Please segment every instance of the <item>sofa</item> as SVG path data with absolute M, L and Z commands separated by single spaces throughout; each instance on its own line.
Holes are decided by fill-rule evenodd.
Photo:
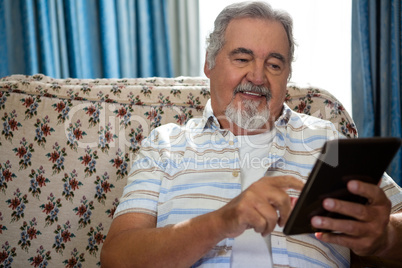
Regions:
M 169 122 L 183 124 L 191 118 L 201 116 L 205 105 L 210 96 L 208 79 L 199 77 L 118 79 L 54 79 L 41 74 L 31 76 L 13 75 L 0 79 L 0 226 L 0 267 L 100 267 L 100 252 L 124 187 L 133 157 L 139 149 L 142 140 L 156 127 Z M 296 111 L 331 120 L 346 137 L 357 137 L 357 132 L 354 123 L 339 101 L 326 90 L 289 84 L 286 103 Z

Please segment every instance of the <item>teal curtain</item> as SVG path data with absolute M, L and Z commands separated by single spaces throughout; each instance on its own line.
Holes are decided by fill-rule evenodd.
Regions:
M 353 0 L 352 13 L 352 94 L 353 116 L 357 126 L 360 137 L 385 136 L 402 137 L 402 121 L 401 117 L 402 97 L 402 13 L 401 9 L 402 0 Z M 391 165 L 388 171 L 395 181 L 402 185 L 402 154 L 400 150 Z
M 32 74 L 41 73 L 56 78 L 110 78 L 133 77 L 148 77 L 152 76 L 169 77 L 173 76 L 169 41 L 167 12 L 166 1 L 162 0 L 0 0 L 0 77 L 12 74 Z

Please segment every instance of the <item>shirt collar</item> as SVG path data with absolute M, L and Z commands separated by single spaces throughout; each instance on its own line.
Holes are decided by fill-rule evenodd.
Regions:
M 213 113 L 212 107 L 211 104 L 211 100 L 209 99 L 206 104 L 203 114 L 203 118 L 202 122 L 199 126 L 203 128 L 204 129 L 220 129 L 220 125 L 219 122 Z M 292 112 L 288 105 L 284 103 L 283 105 L 282 112 L 278 119 L 275 122 L 275 124 L 276 128 L 281 127 L 285 127 L 288 123 L 290 119 Z
M 209 99 L 206 104 L 203 114 L 203 124 L 200 126 L 203 127 L 205 129 L 209 128 L 212 129 L 220 129 L 220 125 L 219 122 L 213 113 L 211 102 L 211 100 Z
M 287 125 L 291 117 L 292 113 L 292 111 L 288 105 L 284 103 L 283 105 L 282 112 L 278 119 L 275 122 L 275 126 L 278 127 L 283 127 Z

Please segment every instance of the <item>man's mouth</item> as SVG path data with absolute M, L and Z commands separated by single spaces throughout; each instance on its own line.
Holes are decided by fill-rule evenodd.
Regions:
M 264 94 L 254 93 L 256 92 L 242 91 L 244 92 L 239 92 L 247 95 L 258 97 L 260 97 L 265 96 L 263 97 L 267 96 Z
M 238 85 L 234 91 L 234 95 L 238 93 L 244 94 L 243 95 L 243 96 L 251 98 L 258 98 L 265 97 L 267 100 L 268 102 L 271 98 L 271 91 L 267 88 L 263 86 L 256 86 L 249 83 L 247 84 L 242 84 Z

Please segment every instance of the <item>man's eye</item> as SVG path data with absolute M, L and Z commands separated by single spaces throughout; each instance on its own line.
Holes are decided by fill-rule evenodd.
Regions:
M 269 67 L 276 72 L 280 71 L 282 69 L 280 65 L 274 64 L 270 64 Z
M 278 75 L 282 73 L 283 69 L 283 65 L 279 64 L 275 64 L 271 63 L 267 65 L 267 68 L 271 74 L 273 74 Z
M 280 70 L 282 68 L 280 66 L 275 64 L 272 64 L 270 65 L 272 69 L 276 70 Z
M 248 62 L 248 59 L 241 58 L 239 58 L 237 59 L 235 60 L 242 63 L 244 63 Z

